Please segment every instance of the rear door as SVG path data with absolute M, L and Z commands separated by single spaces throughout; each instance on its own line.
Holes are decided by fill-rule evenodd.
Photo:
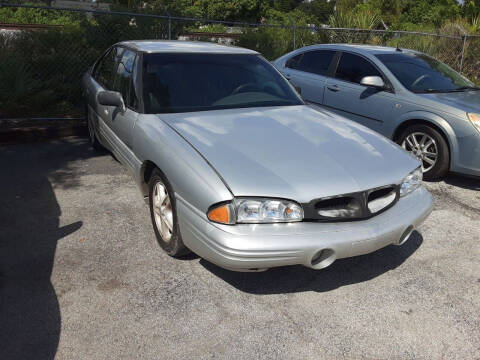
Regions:
M 292 57 L 285 63 L 285 67 L 283 72 L 285 76 L 295 87 L 300 87 L 302 98 L 307 101 L 321 105 L 323 102 L 324 92 L 328 74 L 331 69 L 331 65 L 335 56 L 336 52 L 331 50 L 310 50 Z
M 345 117 L 358 122 L 376 131 L 382 132 L 383 128 L 383 123 L 391 117 L 395 101 L 395 95 L 392 90 L 380 90 L 372 87 L 368 87 L 360 84 L 361 79 L 366 76 L 379 76 L 383 78 L 385 83 L 389 84 L 388 80 L 377 68 L 371 61 L 360 55 L 347 52 L 342 52 L 338 61 L 338 65 L 336 68 L 334 78 L 329 78 L 326 85 L 324 101 L 325 106 Z

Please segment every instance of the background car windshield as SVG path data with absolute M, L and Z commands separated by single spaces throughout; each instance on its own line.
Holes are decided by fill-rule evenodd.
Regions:
M 267 62 L 257 55 L 205 54 L 145 54 L 143 64 L 143 93 L 146 113 L 164 113 L 198 111 L 250 107 L 299 105 L 303 103 L 284 78 Z
M 411 91 L 416 93 L 435 92 L 445 92 L 458 91 L 466 87 L 473 87 L 474 84 L 445 64 L 433 58 L 423 54 L 409 53 L 385 54 L 376 55 L 405 87 Z

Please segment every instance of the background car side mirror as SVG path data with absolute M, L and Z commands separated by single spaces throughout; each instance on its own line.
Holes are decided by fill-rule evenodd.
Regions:
M 118 92 L 114 91 L 100 91 L 97 96 L 98 103 L 102 105 L 119 107 L 122 112 L 122 113 L 126 111 L 126 107 L 124 103 L 122 95 Z
M 381 77 L 379 76 L 366 76 L 361 79 L 360 84 L 365 86 L 374 87 L 380 89 L 385 89 L 386 87 L 385 83 Z

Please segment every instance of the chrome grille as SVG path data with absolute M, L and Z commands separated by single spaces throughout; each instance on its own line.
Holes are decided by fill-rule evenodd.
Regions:
M 379 188 L 371 189 L 366 191 L 346 194 L 327 198 L 315 199 L 306 204 L 302 204 L 305 216 L 304 220 L 319 221 L 334 221 L 364 219 L 374 216 L 386 210 L 395 204 L 399 197 L 399 187 L 396 185 L 390 185 Z

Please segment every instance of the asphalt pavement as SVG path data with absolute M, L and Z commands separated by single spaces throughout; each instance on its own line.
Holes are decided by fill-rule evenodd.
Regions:
M 480 359 L 480 180 L 451 175 L 442 181 L 426 185 L 436 198 L 434 211 L 421 228 L 401 247 L 391 246 L 361 257 L 339 260 L 324 270 L 316 271 L 299 266 L 273 269 L 263 273 L 236 273 L 221 269 L 193 255 L 180 260 L 165 255 L 156 242 L 147 207 L 129 174 L 109 153 L 93 151 L 84 139 L 72 138 L 55 141 L 0 147 L 0 359 L 361 359 Z

